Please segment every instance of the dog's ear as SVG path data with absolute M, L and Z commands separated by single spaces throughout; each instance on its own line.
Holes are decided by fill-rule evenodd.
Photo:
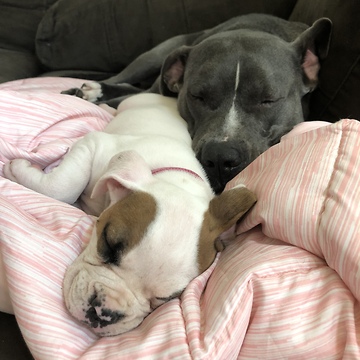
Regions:
M 179 92 L 182 86 L 186 63 L 190 52 L 192 48 L 191 46 L 182 46 L 168 55 L 164 62 L 161 70 L 160 81 L 160 92 L 162 95 L 175 97 Z
M 208 210 L 205 212 L 203 224 L 200 235 L 198 260 L 199 264 L 199 269 L 201 272 L 208 268 L 214 259 L 217 251 L 221 251 L 225 248 L 224 240 L 229 240 L 235 237 L 235 225 L 243 216 L 256 202 L 256 195 L 244 186 L 240 185 L 232 189 L 225 191 L 211 200 Z
M 108 191 L 110 198 L 110 205 L 118 201 L 129 193 L 129 191 L 141 189 L 141 185 L 150 180 L 152 176 L 151 170 L 143 158 L 135 151 L 124 151 L 113 156 L 109 163 L 107 171 L 103 175 L 97 182 L 94 187 L 90 198 L 95 198 L 102 195 Z
M 321 18 L 314 22 L 313 25 L 306 30 L 294 40 L 293 44 L 301 59 L 301 64 L 304 76 L 304 82 L 310 91 L 314 90 L 318 82 L 318 73 L 320 69 L 320 62 L 326 58 L 328 53 L 332 30 L 332 23 L 330 19 L 326 18 Z

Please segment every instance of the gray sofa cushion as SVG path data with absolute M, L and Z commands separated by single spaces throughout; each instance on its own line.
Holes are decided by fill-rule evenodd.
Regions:
M 113 72 L 119 71 L 137 56 L 165 39 L 179 34 L 192 32 L 211 27 L 233 16 L 251 12 L 271 13 L 285 18 L 289 16 L 297 0 L 276 0 L 272 1 L 262 0 L 245 1 L 225 0 L 209 0 L 205 1 L 191 0 L 154 0 L 150 1 L 140 0 L 60 0 L 47 11 L 39 26 L 36 38 L 36 48 L 37 54 L 42 63 L 53 70 L 63 69 L 80 69 Z
M 38 25 L 47 9 L 57 0 L 0 0 L 0 61 L 1 67 L 0 78 L 0 82 L 35 76 L 40 72 L 40 64 L 35 55 L 35 37 Z
M 57 0 L 0 0 L 0 48 L 5 48 L 9 49 L 34 51 L 35 45 L 35 37 L 38 25 L 47 9 Z

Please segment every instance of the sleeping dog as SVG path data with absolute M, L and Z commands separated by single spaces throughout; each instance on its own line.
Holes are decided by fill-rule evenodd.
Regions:
M 66 271 L 63 288 L 66 306 L 73 316 L 93 329 L 100 336 L 111 336 L 133 329 L 156 307 L 179 295 L 191 280 L 207 268 L 213 261 L 217 251 L 222 250 L 224 241 L 230 236 L 235 224 L 255 202 L 255 196 L 243 185 L 215 197 L 206 176 L 191 147 L 191 141 L 186 122 L 179 116 L 175 99 L 155 94 L 141 94 L 130 98 L 121 103 L 118 114 L 108 125 L 103 132 L 91 132 L 73 145 L 60 164 L 47 174 L 24 159 L 15 159 L 5 164 L 4 173 L 6 177 L 36 191 L 65 202 L 73 203 L 80 197 L 80 205 L 89 213 L 98 216 L 90 241 L 85 249 Z
M 309 94 L 317 86 L 320 63 L 327 55 L 332 25 L 329 19 L 321 18 L 310 27 L 304 24 L 291 22 L 265 14 L 251 14 L 234 18 L 214 28 L 196 33 L 174 37 L 138 57 L 119 74 L 102 83 L 87 83 L 80 89 L 70 89 L 64 93 L 76 95 L 93 102 L 106 102 L 115 107 L 124 97 L 142 90 L 133 86 L 142 83 L 154 76 L 161 74 L 148 91 L 177 97 L 180 114 L 187 121 L 194 151 L 205 169 L 215 192 L 221 192 L 226 183 L 264 151 L 276 143 L 297 124 L 304 120 Z

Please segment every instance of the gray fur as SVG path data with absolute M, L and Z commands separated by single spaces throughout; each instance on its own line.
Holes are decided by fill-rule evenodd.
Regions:
M 228 181 L 271 146 L 279 142 L 280 138 L 305 119 L 309 93 L 317 86 L 320 63 L 327 56 L 332 26 L 331 21 L 325 18 L 319 19 L 310 27 L 302 23 L 290 22 L 273 16 L 260 14 L 251 14 L 234 18 L 214 28 L 193 34 L 177 36 L 166 41 L 140 56 L 120 73 L 102 83 L 102 95 L 97 102 L 105 102 L 114 107 L 125 97 L 145 90 L 135 86 L 160 74 L 156 81 L 144 91 L 160 93 L 178 98 L 178 108 L 182 117 L 187 121 L 193 144 L 193 149 L 204 168 L 215 191 L 220 193 Z M 72 89 L 66 92 L 83 96 L 82 90 Z

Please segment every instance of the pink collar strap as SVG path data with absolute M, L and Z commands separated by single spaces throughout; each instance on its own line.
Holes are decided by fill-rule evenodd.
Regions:
M 192 175 L 197 178 L 203 180 L 203 178 L 199 175 L 193 171 L 185 168 L 177 167 L 162 167 L 164 168 L 159 168 L 152 170 L 152 174 L 154 175 L 162 172 L 171 171 L 178 171 L 185 172 Z

